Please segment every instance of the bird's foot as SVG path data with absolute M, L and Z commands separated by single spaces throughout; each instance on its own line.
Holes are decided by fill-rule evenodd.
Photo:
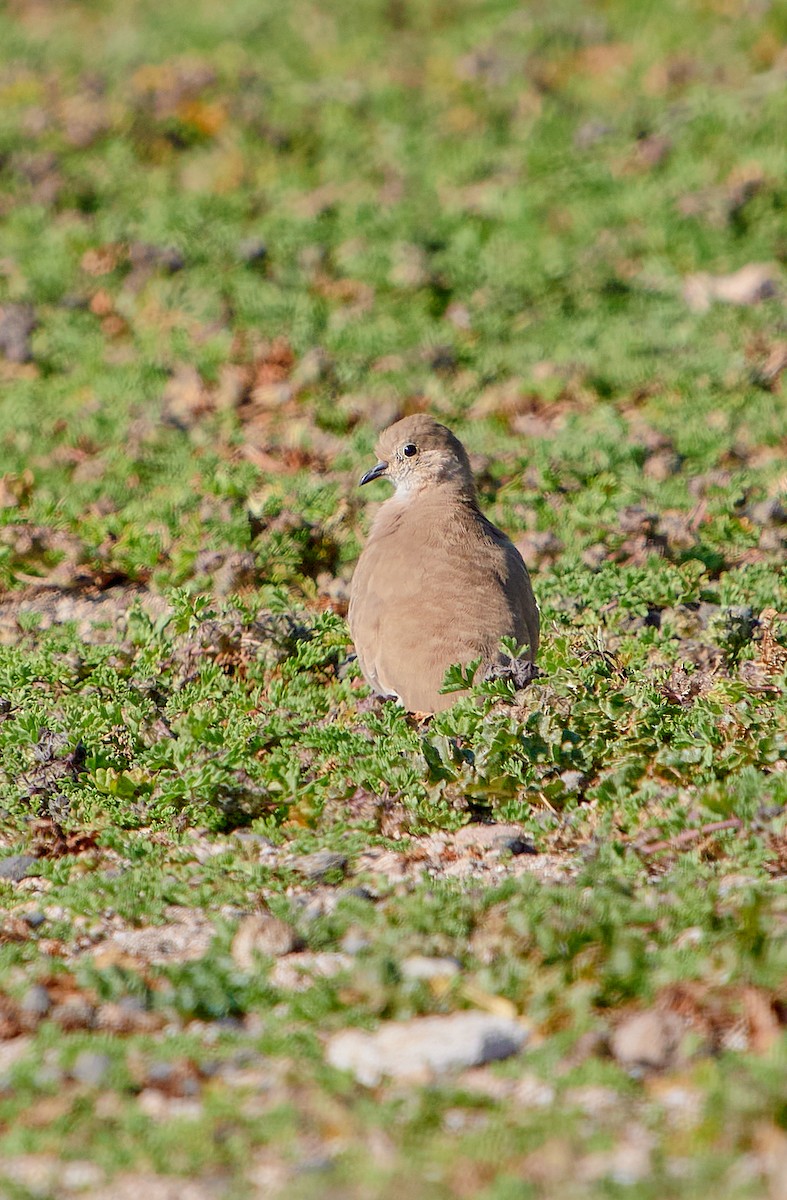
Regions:
M 541 674 L 535 663 L 529 659 L 517 658 L 510 658 L 501 662 L 495 663 L 488 667 L 484 674 L 484 681 L 504 680 L 513 682 L 517 690 L 523 689 Z

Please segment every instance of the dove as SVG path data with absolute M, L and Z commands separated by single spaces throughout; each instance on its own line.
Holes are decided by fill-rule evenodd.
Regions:
M 381 434 L 376 449 L 379 460 L 360 480 L 360 486 L 381 478 L 392 482 L 396 491 L 379 508 L 352 578 L 348 621 L 362 674 L 376 695 L 397 700 L 408 712 L 428 714 L 450 707 L 462 692 L 441 692 L 447 668 L 480 659 L 483 667 L 494 672 L 506 660 L 499 643 L 506 635 L 527 649 L 524 657 L 534 662 L 539 642 L 539 613 L 524 560 L 507 536 L 481 513 L 469 460 L 463 445 L 449 429 L 424 413 L 400 419 Z

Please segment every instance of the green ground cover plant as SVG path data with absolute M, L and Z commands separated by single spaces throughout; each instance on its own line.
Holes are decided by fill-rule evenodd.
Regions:
M 787 1165 L 787 826 L 787 445 L 785 287 L 787 184 L 787 10 L 779 3 L 490 0 L 311 3 L 14 0 L 0 9 L 0 1189 L 11 1200 L 80 1196 L 357 1198 L 718 1197 L 783 1200 Z M 381 427 L 422 409 L 447 422 L 468 446 L 485 510 L 522 548 L 542 611 L 541 675 L 525 689 L 478 679 L 451 709 L 424 723 L 369 697 L 352 657 L 344 616 L 353 565 L 384 484 L 356 489 Z M 506 1061 L 365 1085 L 331 1063 L 331 1037 L 465 1011 L 519 1022 L 529 1040 Z

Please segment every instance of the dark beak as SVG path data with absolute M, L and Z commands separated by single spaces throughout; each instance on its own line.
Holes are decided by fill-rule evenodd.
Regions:
M 378 461 L 375 465 L 362 476 L 359 482 L 359 487 L 384 475 L 388 468 L 388 462 L 384 461 Z

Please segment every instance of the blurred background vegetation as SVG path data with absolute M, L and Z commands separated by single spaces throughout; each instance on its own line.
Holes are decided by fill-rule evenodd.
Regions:
M 274 578 L 298 588 L 322 570 L 345 569 L 357 553 L 353 476 L 379 425 L 421 406 L 456 424 L 475 450 L 493 454 L 486 498 L 513 479 L 516 502 L 499 514 L 514 534 L 530 520 L 571 555 L 598 541 L 625 503 L 687 502 L 685 479 L 714 467 L 761 468 L 784 451 L 782 282 L 785 252 L 785 6 L 716 0 L 685 4 L 395 0 L 332 5 L 298 3 L 51 3 L 15 0 L 0 11 L 0 323 L 2 520 L 51 527 L 32 548 L 7 533 L 0 545 L 0 576 L 7 586 L 71 558 L 95 577 L 205 583 L 228 548 L 256 555 L 232 582 Z M 724 522 L 716 538 L 747 537 Z

